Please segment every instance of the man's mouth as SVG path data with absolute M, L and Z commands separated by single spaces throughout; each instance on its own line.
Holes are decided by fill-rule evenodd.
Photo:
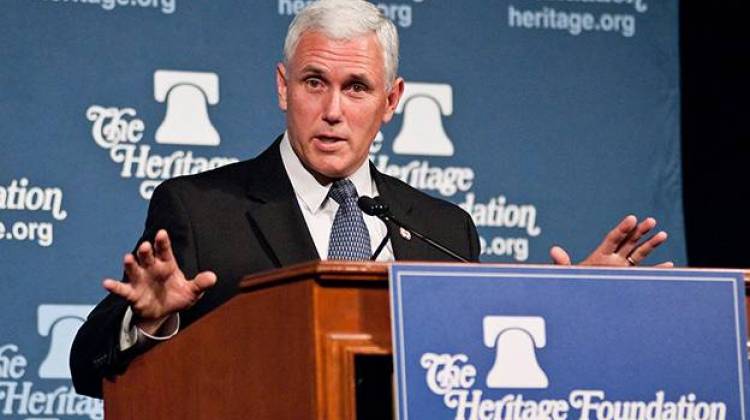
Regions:
M 321 135 L 316 135 L 315 138 L 322 142 L 327 143 L 333 143 L 346 140 L 345 138 L 337 135 L 331 134 L 319 134 Z
M 346 138 L 335 134 L 329 133 L 317 134 L 313 139 L 313 143 L 318 150 L 325 153 L 336 153 L 340 151 L 342 145 L 346 144 Z

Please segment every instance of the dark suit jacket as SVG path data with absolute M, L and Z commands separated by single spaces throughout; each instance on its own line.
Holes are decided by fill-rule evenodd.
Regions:
M 193 307 L 180 314 L 181 329 L 234 296 L 239 279 L 246 275 L 319 258 L 281 159 L 278 140 L 256 158 L 195 175 L 167 180 L 155 190 L 150 203 L 144 232 L 139 242 L 153 239 L 156 232 L 163 227 L 169 233 L 174 253 L 187 278 L 192 278 L 201 271 L 212 270 L 218 275 L 218 282 Z M 470 217 L 455 205 L 430 197 L 398 180 L 380 173 L 371 166 L 372 175 L 380 195 L 389 205 L 394 216 L 414 229 L 427 235 L 470 260 L 478 260 L 479 247 L 476 229 Z M 101 398 L 101 380 L 123 372 L 135 354 L 119 351 L 119 329 L 128 304 L 116 295 L 108 295 L 92 312 L 78 333 L 72 346 L 70 363 L 74 385 L 78 393 Z M 416 239 L 406 241 L 393 226 L 389 226 L 389 235 L 396 260 L 449 260 L 445 255 Z

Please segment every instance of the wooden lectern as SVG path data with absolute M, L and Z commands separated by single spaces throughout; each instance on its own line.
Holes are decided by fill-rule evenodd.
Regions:
M 133 361 L 126 373 L 112 382 L 104 380 L 105 418 L 114 419 L 351 419 L 356 418 L 355 385 L 355 360 L 362 355 L 388 356 L 391 352 L 390 317 L 387 275 L 389 265 L 381 263 L 348 263 L 319 261 L 295 266 L 244 278 L 236 296 L 171 339 Z M 391 398 L 381 402 L 390 410 Z
M 387 419 L 392 415 L 391 374 L 391 337 L 387 263 L 349 263 L 317 261 L 244 278 L 236 296 L 171 339 L 134 360 L 124 375 L 104 383 L 106 419 L 341 419 L 368 418 Z M 387 388 L 373 399 L 361 398 L 362 370 L 371 372 L 380 369 L 380 380 L 373 388 Z M 378 363 L 368 365 L 363 359 L 379 359 Z M 746 288 L 750 294 L 750 279 L 746 279 Z M 750 319 L 750 301 L 746 300 L 748 313 Z

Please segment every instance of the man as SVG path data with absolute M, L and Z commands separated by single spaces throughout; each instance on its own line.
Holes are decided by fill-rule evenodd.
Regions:
M 417 240 L 407 240 L 375 218 L 364 216 L 352 205 L 358 195 L 381 196 L 390 206 L 395 216 L 473 262 L 478 260 L 479 247 L 476 229 L 470 217 L 455 205 L 430 197 L 393 178 L 380 174 L 368 161 L 369 149 L 381 125 L 390 121 L 404 89 L 404 80 L 397 76 L 398 40 L 395 26 L 370 3 L 360 0 L 324 0 L 307 6 L 291 23 L 284 46 L 284 62 L 277 65 L 276 76 L 279 107 L 286 113 L 286 132 L 258 157 L 206 173 L 165 181 L 153 194 L 144 233 L 135 252 L 124 257 L 125 282 L 106 279 L 102 285 L 112 293 L 97 306 L 76 337 L 71 354 L 71 368 L 77 392 L 101 397 L 101 379 L 124 371 L 129 361 L 159 340 L 166 339 L 233 296 L 239 279 L 247 274 L 320 258 L 365 259 L 386 235 L 390 240 L 380 259 L 447 260 L 444 254 Z M 639 240 L 653 228 L 656 222 L 649 218 L 639 224 L 632 215 L 624 219 L 584 263 L 615 265 L 637 264 L 667 238 L 663 231 L 639 245 Z M 570 257 L 557 246 L 550 253 L 557 264 L 570 264 Z

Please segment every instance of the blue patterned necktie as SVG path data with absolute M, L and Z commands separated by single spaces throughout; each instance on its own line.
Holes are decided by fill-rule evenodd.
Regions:
M 369 234 L 361 211 L 357 205 L 358 195 L 355 187 L 350 180 L 344 179 L 334 182 L 329 192 L 329 196 L 339 204 L 332 227 L 329 241 L 328 260 L 368 260 L 371 255 L 371 246 Z

